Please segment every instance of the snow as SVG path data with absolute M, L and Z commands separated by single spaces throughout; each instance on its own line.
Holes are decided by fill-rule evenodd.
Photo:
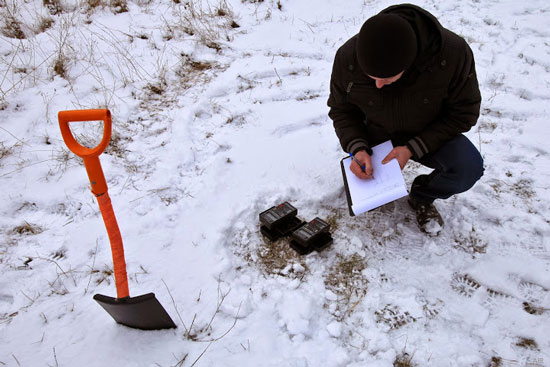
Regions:
M 0 364 L 8 366 L 70 365 L 181 366 L 389 366 L 406 353 L 414 366 L 489 366 L 550 366 L 550 339 L 546 326 L 550 321 L 550 158 L 548 118 L 550 94 L 549 4 L 545 1 L 414 1 L 468 41 L 474 53 L 483 99 L 479 122 L 467 135 L 484 156 L 486 172 L 472 190 L 436 204 L 446 224 L 438 237 L 421 233 L 405 198 L 355 218 L 348 215 L 339 164 L 343 155 L 327 113 L 328 86 L 335 50 L 358 31 L 365 19 L 393 3 L 386 1 L 318 1 L 253 1 L 191 2 L 129 1 L 128 12 L 118 13 L 104 3 L 93 9 L 74 1 L 61 1 L 64 12 L 52 15 L 42 1 L 7 1 L 27 38 L 22 40 L 0 35 L 0 187 L 4 199 L 0 209 Z M 101 108 L 107 106 L 113 114 L 113 143 L 100 158 L 124 241 L 131 296 L 153 292 L 178 326 L 176 330 L 142 331 L 118 325 L 92 298 L 94 294 L 116 296 L 109 241 L 81 161 L 66 149 L 59 131 L 56 112 L 69 109 Z M 304 221 L 318 216 L 330 223 L 334 243 L 323 252 L 300 257 L 283 241 L 268 243 L 259 232 L 258 213 L 285 200 L 290 202 Z M 72 125 L 83 140 L 96 141 L 102 135 L 99 124 Z M 403 171 L 407 184 L 426 169 L 411 161 Z M 60 52 L 66 56 L 66 76 L 56 75 L 52 67 Z M 39 31 L 40 17 L 51 17 L 52 27 Z M 3 20 L 8 8 L 0 7 Z

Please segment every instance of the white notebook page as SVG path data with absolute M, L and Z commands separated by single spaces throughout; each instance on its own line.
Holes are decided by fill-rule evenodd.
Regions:
M 396 159 L 393 159 L 384 166 L 381 162 L 393 148 L 391 141 L 389 140 L 374 147 L 371 159 L 373 166 L 373 174 L 374 178 L 365 180 L 358 178 L 350 171 L 351 157 L 344 159 L 344 166 L 348 185 L 352 202 L 352 209 L 355 215 L 357 215 L 385 204 L 400 198 L 408 194 L 401 170 Z

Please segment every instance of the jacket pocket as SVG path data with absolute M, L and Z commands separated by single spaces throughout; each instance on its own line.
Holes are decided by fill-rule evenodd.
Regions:
M 410 94 L 407 99 L 407 105 L 405 109 L 405 122 L 404 126 L 405 130 L 416 133 L 421 131 L 424 127 L 432 122 L 442 113 L 445 108 L 446 91 L 443 87 L 439 89 L 423 90 L 416 91 Z

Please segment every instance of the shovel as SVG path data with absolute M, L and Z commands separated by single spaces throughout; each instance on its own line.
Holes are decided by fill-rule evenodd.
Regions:
M 58 116 L 61 132 L 66 145 L 73 153 L 82 158 L 91 184 L 91 190 L 97 200 L 107 231 L 111 246 L 114 267 L 114 271 L 117 294 L 117 299 L 96 293 L 93 297 L 114 319 L 118 323 L 129 327 L 146 330 L 177 328 L 168 314 L 156 298 L 153 292 L 135 297 L 130 297 L 129 292 L 123 245 L 121 235 L 111 203 L 106 182 L 100 162 L 99 156 L 109 144 L 111 133 L 111 115 L 108 109 L 96 109 L 94 110 L 83 110 L 63 111 L 59 112 Z M 104 128 L 102 140 L 95 148 L 88 148 L 79 144 L 73 136 L 69 126 L 69 122 L 100 121 L 104 121 Z

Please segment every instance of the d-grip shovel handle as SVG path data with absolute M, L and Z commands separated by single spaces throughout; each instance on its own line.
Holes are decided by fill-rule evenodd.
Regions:
M 89 110 L 72 110 L 59 112 L 58 116 L 61 132 L 64 140 L 68 148 L 75 154 L 83 159 L 90 182 L 91 186 L 91 190 L 94 195 L 99 196 L 107 192 L 107 184 L 98 158 L 108 145 L 111 137 L 112 124 L 110 111 L 107 109 L 93 109 Z M 77 142 L 72 133 L 69 126 L 69 122 L 76 122 L 97 121 L 102 119 L 104 123 L 103 136 L 101 142 L 94 148 L 88 148 L 81 145 Z

